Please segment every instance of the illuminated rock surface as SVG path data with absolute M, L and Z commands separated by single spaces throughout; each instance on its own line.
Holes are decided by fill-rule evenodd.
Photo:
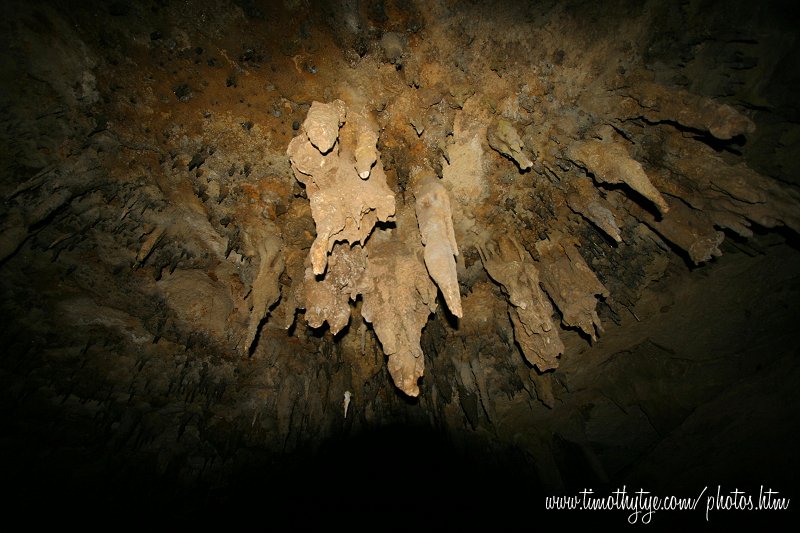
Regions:
M 6 515 L 27 525 L 113 529 L 140 521 L 149 529 L 263 529 L 554 530 L 588 519 L 593 529 L 620 529 L 628 514 L 555 512 L 544 509 L 544 496 L 636 487 L 664 496 L 694 495 L 704 486 L 752 491 L 764 484 L 796 500 L 796 435 L 800 433 L 800 361 L 795 322 L 800 313 L 800 113 L 797 106 L 800 20 L 782 3 L 704 0 L 635 2 L 281 1 L 234 0 L 41 2 L 11 0 L 0 5 L 0 277 L 3 327 L 0 366 L 0 469 L 7 488 Z M 731 512 L 709 516 L 758 531 L 780 523 L 780 514 Z M 695 525 L 701 516 L 656 512 L 652 527 Z

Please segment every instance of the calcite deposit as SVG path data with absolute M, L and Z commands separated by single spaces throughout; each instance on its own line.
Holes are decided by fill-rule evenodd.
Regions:
M 376 146 L 378 139 L 377 129 L 372 119 L 364 114 L 358 113 L 350 113 L 349 120 L 355 132 L 356 137 L 354 154 L 356 170 L 359 176 L 365 180 L 369 178 L 373 166 L 377 161 L 379 154 Z
M 510 304 L 509 313 L 511 317 L 516 340 L 527 360 L 541 371 L 551 370 L 559 365 L 557 359 L 564 351 L 564 346 L 559 336 L 557 325 L 552 322 L 553 308 L 547 296 L 541 289 L 538 268 L 529 255 L 517 242 L 506 236 L 500 236 L 497 244 L 491 243 L 479 248 L 481 258 L 484 267 L 491 278 L 502 286 Z
M 344 102 L 340 100 L 336 100 L 328 104 L 317 102 L 313 102 L 310 108 L 307 116 L 303 124 L 303 128 L 309 142 L 323 154 L 327 154 L 334 146 L 339 136 L 339 128 L 345 121 L 347 114 L 346 106 Z
M 540 273 L 542 285 L 560 311 L 564 325 L 579 328 L 593 339 L 603 330 L 601 322 L 596 311 L 599 298 L 607 297 L 609 293 L 580 255 L 571 239 L 555 231 L 545 239 L 537 242 L 535 246 L 541 265 Z
M 376 222 L 395 220 L 394 196 L 386 185 L 386 179 L 376 147 L 377 133 L 366 116 L 347 112 L 344 103 L 337 101 L 331 104 L 314 103 L 303 126 L 304 132 L 292 140 L 287 151 L 298 180 L 306 186 L 318 234 L 309 252 L 310 266 L 305 269 L 304 279 L 294 286 L 292 302 L 305 310 L 305 318 L 310 327 L 319 328 L 327 322 L 333 335 L 339 333 L 350 321 L 350 302 L 363 296 L 362 316 L 373 328 L 388 359 L 389 372 L 398 388 L 411 397 L 419 394 L 418 381 L 424 370 L 424 359 L 420 344 L 421 331 L 436 306 L 436 281 L 452 313 L 461 317 L 462 311 L 454 257 L 458 254 L 447 190 L 431 175 L 421 181 L 416 193 L 416 224 L 420 235 L 411 226 L 415 221 L 411 212 L 403 219 L 401 232 L 391 241 L 363 247 Z M 337 128 L 346 115 L 349 121 L 341 137 L 342 147 L 330 133 L 335 123 Z M 399 234 L 416 236 L 399 240 Z
M 424 373 L 424 355 L 420 346 L 421 330 L 427 322 L 429 316 L 436 308 L 436 287 L 430 279 L 418 252 L 401 242 L 389 242 L 371 248 L 366 275 L 364 301 L 361 312 L 365 320 L 372 324 L 384 352 L 388 357 L 388 368 L 395 385 L 406 394 L 413 397 L 419 395 L 418 381 Z
M 461 299 L 457 276 L 455 257 L 459 254 L 454 231 L 449 196 L 443 185 L 432 174 L 427 174 L 417 185 L 415 206 L 420 235 L 424 250 L 425 266 L 443 294 L 449 309 L 457 317 L 462 317 Z
M 244 256 L 258 262 L 258 270 L 252 282 L 249 294 L 250 310 L 246 335 L 241 347 L 246 354 L 251 349 L 261 323 L 270 308 L 280 297 L 280 285 L 278 279 L 284 268 L 283 244 L 274 225 L 265 221 L 254 222 L 243 231 L 242 248 Z
M 314 275 L 310 267 L 306 267 L 302 289 L 304 300 L 305 318 L 309 325 L 315 328 L 320 328 L 326 321 L 334 335 L 338 333 L 350 322 L 350 301 L 355 300 L 359 293 L 365 268 L 365 255 L 361 246 L 351 247 L 339 243 L 331 254 L 326 274 L 321 280 Z
M 616 513 L 525 513 L 532 502 L 588 487 L 642 487 L 662 496 L 740 479 L 789 493 L 796 484 L 800 369 L 795 329 L 800 303 L 800 111 L 797 101 L 800 43 L 797 16 L 780 2 L 743 0 L 553 1 L 292 0 L 2 1 L 0 11 L 0 471 L 11 495 L 3 499 L 6 522 L 48 530 L 41 518 L 58 517 L 57 528 L 111 526 L 140 516 L 150 529 L 209 528 L 208 517 L 221 517 L 228 529 L 255 529 L 235 521 L 253 516 L 256 528 L 332 530 L 400 524 L 404 529 L 487 530 L 572 530 L 571 518 L 625 523 Z M 754 520 L 763 531 L 774 513 L 726 515 L 727 520 Z M 652 526 L 687 518 L 655 513 Z
M 615 241 L 619 243 L 623 241 L 619 226 L 613 213 L 604 203 L 597 188 L 592 183 L 588 177 L 576 176 L 569 183 L 569 187 L 566 199 L 568 206 L 574 211 L 582 215 Z
M 487 138 L 490 147 L 503 155 L 508 157 L 516 162 L 520 169 L 524 171 L 532 167 L 533 163 L 525 153 L 526 149 L 521 138 L 511 122 L 504 118 L 499 118 L 494 120 L 488 129 Z
M 317 236 L 311 248 L 311 261 L 314 275 L 324 274 L 327 264 L 327 257 L 336 242 L 359 243 L 363 244 L 377 222 L 387 222 L 393 218 L 395 210 L 394 195 L 386 184 L 386 179 L 379 160 L 367 179 L 362 179 L 356 169 L 356 160 L 353 154 L 354 146 L 333 150 L 338 138 L 339 126 L 344 120 L 346 109 L 343 102 L 339 101 L 330 104 L 315 104 L 303 124 L 303 132 L 292 139 L 287 150 L 297 180 L 305 185 L 316 227 Z
M 623 86 L 618 90 L 618 97 L 614 98 L 617 116 L 624 117 L 642 116 L 651 122 L 673 121 L 683 126 L 708 132 L 718 139 L 727 140 L 739 135 L 752 134 L 755 130 L 755 124 L 746 115 L 729 105 L 679 89 L 667 87 L 652 80 L 652 73 L 639 71 L 626 79 Z
M 568 157 L 573 161 L 590 172 L 599 183 L 618 184 L 625 183 L 633 190 L 652 202 L 662 215 L 668 212 L 669 206 L 660 192 L 652 183 L 640 163 L 631 157 L 623 141 L 616 140 L 612 128 L 602 128 L 602 139 L 589 139 L 572 143 L 567 150 Z

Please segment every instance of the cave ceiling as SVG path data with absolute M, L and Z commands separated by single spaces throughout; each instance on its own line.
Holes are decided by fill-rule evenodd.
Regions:
M 450 445 L 468 455 L 476 448 L 519 459 L 540 488 L 562 492 L 587 477 L 602 484 L 633 475 L 659 480 L 678 463 L 699 464 L 714 448 L 675 452 L 697 425 L 724 434 L 731 426 L 711 424 L 756 382 L 775 393 L 735 408 L 744 413 L 777 403 L 797 414 L 791 321 L 800 293 L 800 194 L 797 24 L 776 5 L 715 2 L 450 2 L 383 1 L 157 2 L 3 3 L 2 30 L 0 267 L 3 291 L 2 399 L 8 449 L 22 455 L 15 470 L 64 480 L 67 458 L 83 472 L 123 471 L 123 479 L 167 479 L 181 486 L 228 487 L 243 470 L 269 471 L 269 457 L 318 453 L 326 444 L 387 427 L 449 435 Z M 400 436 L 381 458 L 398 477 L 427 460 Z M 777 443 L 768 466 L 783 470 Z M 796 422 L 777 431 L 776 443 L 796 428 Z

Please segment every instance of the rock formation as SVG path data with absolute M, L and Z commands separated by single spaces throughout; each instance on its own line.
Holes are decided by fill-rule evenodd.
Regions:
M 416 193 L 416 214 L 421 240 L 424 247 L 424 259 L 427 270 L 442 292 L 449 309 L 457 318 L 462 316 L 461 296 L 457 278 L 455 258 L 459 254 L 454 231 L 450 203 L 447 191 L 434 176 L 428 174 L 418 183 Z
M 538 268 L 529 255 L 519 244 L 508 237 L 500 236 L 497 246 L 479 247 L 481 259 L 484 267 L 491 278 L 503 286 L 510 305 L 509 313 L 511 317 L 516 339 L 526 359 L 541 371 L 550 370 L 558 366 L 557 358 L 564 353 L 564 346 L 559 336 L 557 327 L 552 321 L 553 309 L 548 298 L 541 289 Z
M 411 397 L 419 395 L 418 381 L 424 370 L 424 355 L 420 346 L 421 331 L 427 322 L 429 316 L 436 308 L 436 287 L 431 281 L 417 250 L 411 249 L 403 242 L 388 242 L 370 248 L 362 315 L 366 321 L 372 324 L 384 352 L 388 357 L 388 368 L 395 385 Z
M 515 161 L 521 170 L 527 170 L 533 166 L 533 162 L 524 154 L 525 147 L 516 130 L 510 121 L 503 118 L 499 118 L 494 120 L 488 129 L 487 138 L 489 145 L 495 150 L 501 154 Z
M 536 243 L 535 247 L 541 264 L 541 281 L 544 288 L 562 314 L 562 320 L 565 325 L 579 328 L 593 339 L 596 339 L 596 333 L 604 331 L 596 311 L 597 297 L 608 297 L 609 293 L 583 259 L 570 239 L 557 232 Z
M 600 140 L 592 139 L 572 143 L 567 150 L 568 157 L 593 175 L 600 183 L 618 184 L 623 183 L 655 204 L 662 216 L 669 211 L 669 206 L 659 191 L 655 188 L 639 162 L 631 158 L 626 148 L 621 142 L 613 140 L 613 134 L 611 128 L 604 128 L 603 136 Z
M 345 122 L 347 114 L 345 103 L 340 100 L 336 100 L 329 104 L 317 102 L 313 102 L 310 108 L 307 116 L 303 124 L 303 129 L 309 142 L 323 155 L 328 153 L 335 144 L 339 136 L 339 129 Z
M 324 274 L 327 263 L 327 257 L 336 242 L 364 243 L 377 221 L 385 222 L 392 219 L 395 209 L 394 195 L 388 187 L 379 160 L 368 179 L 362 179 L 357 171 L 352 146 L 343 151 L 333 150 L 338 138 L 338 129 L 347 114 L 344 102 L 337 101 L 331 104 L 315 104 L 303 124 L 303 132 L 292 140 L 287 150 L 296 178 L 305 185 L 316 225 L 317 236 L 311 248 L 311 262 L 314 275 Z
M 614 215 L 609 208 L 603 205 L 603 201 L 597 189 L 588 177 L 576 177 L 569 181 L 569 189 L 566 198 L 567 204 L 573 211 L 582 215 L 619 244 L 623 239 L 620 230 Z
M 351 130 L 343 134 L 344 148 L 326 153 L 337 145 L 338 138 L 331 134 L 332 128 L 345 120 L 346 108 L 342 101 L 330 104 L 314 103 L 303 126 L 304 132 L 293 139 L 287 151 L 297 178 L 309 188 L 308 194 L 317 229 L 317 237 L 311 247 L 309 258 L 312 267 L 306 268 L 303 282 L 294 290 L 302 292 L 298 306 L 304 308 L 306 320 L 311 327 L 319 328 L 327 321 L 333 334 L 339 333 L 350 321 L 350 302 L 363 295 L 362 315 L 373 327 L 387 358 L 390 373 L 397 387 L 411 397 L 420 394 L 417 382 L 423 375 L 424 361 L 420 343 L 421 330 L 436 307 L 436 290 L 427 273 L 439 284 L 452 313 L 461 317 L 461 303 L 454 256 L 458 254 L 447 191 L 430 176 L 417 189 L 416 213 L 421 241 L 411 238 L 417 249 L 402 241 L 371 245 L 364 251 L 363 244 L 377 221 L 394 220 L 394 197 L 386 186 L 385 175 L 376 149 L 377 135 L 364 116 L 349 114 Z M 347 151 L 354 143 L 356 156 L 354 161 Z M 410 226 L 414 219 L 406 217 L 404 226 Z M 405 227 L 400 230 L 406 234 L 413 229 Z M 424 257 L 424 264 L 418 259 L 420 251 Z M 323 248 L 326 237 L 328 249 Z M 351 243 L 349 247 L 339 241 Z
M 372 168 L 379 156 L 376 146 L 378 139 L 378 135 L 375 127 L 370 119 L 362 114 L 350 113 L 349 119 L 353 125 L 356 137 L 354 154 L 356 163 L 356 170 L 359 176 L 363 179 L 368 179 Z
M 350 301 L 355 300 L 359 293 L 362 277 L 366 268 L 363 248 L 359 246 L 349 248 L 342 244 L 337 244 L 329 259 L 328 269 L 323 279 L 317 279 L 310 267 L 306 268 L 302 287 L 304 300 L 305 318 L 309 325 L 315 328 L 320 328 L 326 321 L 334 335 L 338 333 L 350 322 Z
M 718 139 L 729 140 L 736 136 L 749 134 L 755 132 L 755 126 L 750 119 L 729 105 L 717 102 L 712 99 L 692 94 L 685 90 L 666 87 L 652 81 L 652 75 L 641 71 L 629 77 L 617 91 L 618 96 L 613 99 L 618 107 L 617 116 L 626 118 L 643 117 L 653 123 L 672 121 L 689 128 L 706 131 Z
M 268 310 L 280 297 L 280 285 L 278 279 L 284 268 L 282 243 L 273 224 L 264 222 L 253 222 L 243 233 L 243 256 L 250 258 L 257 259 L 259 265 L 257 273 L 252 283 L 249 295 L 250 305 L 250 315 L 248 320 L 247 333 L 242 344 L 242 350 L 246 353 L 251 349 L 261 323 L 267 314 Z
M 793 491 L 800 370 L 794 322 L 800 301 L 800 121 L 796 93 L 800 42 L 794 13 L 775 2 L 685 0 L 679 9 L 671 2 L 470 2 L 402 0 L 320 2 L 220 0 L 72 2 L 0 2 L 0 343 L 0 470 L 12 494 L 5 507 L 34 528 L 42 516 L 86 520 L 107 509 L 103 527 L 149 512 L 180 522 L 244 518 L 255 508 L 259 526 L 281 529 L 277 515 L 291 516 L 290 528 L 333 529 L 340 509 L 348 528 L 370 513 L 390 509 L 405 527 L 440 525 L 420 514 L 442 509 L 441 494 L 477 505 L 442 518 L 448 529 L 531 528 L 531 514 L 514 513 L 543 497 L 591 487 L 640 487 L 662 496 L 731 480 Z M 535 526 L 570 529 L 568 512 L 535 515 Z M 386 523 L 385 517 L 369 517 L 369 527 Z

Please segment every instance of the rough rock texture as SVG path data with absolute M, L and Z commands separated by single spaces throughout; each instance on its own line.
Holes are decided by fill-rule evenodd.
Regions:
M 181 270 L 165 276 L 156 284 L 162 293 L 167 306 L 175 313 L 175 317 L 180 326 L 214 338 L 223 338 L 225 334 L 225 327 L 233 308 L 233 301 L 206 272 L 199 270 Z M 248 344 L 245 349 L 250 349 Z
M 317 102 L 313 102 L 303 123 L 303 129 L 309 142 L 323 154 L 327 154 L 334 146 L 339 136 L 339 129 L 345 121 L 347 114 L 346 104 L 340 100 L 336 100 L 328 104 Z
M 560 233 L 554 233 L 544 240 L 536 242 L 535 246 L 541 265 L 541 281 L 544 288 L 562 314 L 562 320 L 565 325 L 577 327 L 596 341 L 596 333 L 604 331 L 596 311 L 597 297 L 608 297 L 609 293 L 580 255 L 572 242 Z
M 569 187 L 566 199 L 568 205 L 573 211 L 582 215 L 600 229 L 607 235 L 619 243 L 623 241 L 618 224 L 614 215 L 609 208 L 603 205 L 603 201 L 596 187 L 594 187 L 590 179 L 585 177 L 576 177 L 569 182 Z
M 443 179 L 458 202 L 468 205 L 485 199 L 488 192 L 488 186 L 485 174 L 485 153 L 482 146 L 487 134 L 487 123 L 488 115 L 485 109 L 480 106 L 478 99 L 473 97 L 468 99 L 463 108 L 455 116 L 453 126 L 452 144 L 446 145 L 445 160 L 442 164 Z
M 284 261 L 282 251 L 282 243 L 276 229 L 272 223 L 254 223 L 243 231 L 242 252 L 245 257 L 258 260 L 258 270 L 252 283 L 249 296 L 250 304 L 250 316 L 248 322 L 247 333 L 242 344 L 242 349 L 247 353 L 251 349 L 261 323 L 270 308 L 280 297 L 279 275 L 284 271 Z
M 355 130 L 356 140 L 356 147 L 354 153 L 356 164 L 356 170 L 362 179 L 368 179 L 372 168 L 379 156 L 376 146 L 378 139 L 378 135 L 376 127 L 371 119 L 361 114 L 351 113 L 349 119 Z
M 357 529 L 395 521 L 407 529 L 564 530 L 583 518 L 612 531 L 622 526 L 623 513 L 518 512 L 541 506 L 545 496 L 631 487 L 683 498 L 705 485 L 756 492 L 762 484 L 796 500 L 799 352 L 795 325 L 800 297 L 799 109 L 800 19 L 780 2 L 697 0 L 513 2 L 232 0 L 37 2 L 0 2 L 0 459 L 9 518 L 29 525 L 107 529 L 122 521 L 169 529 L 209 528 L 216 519 L 227 529 Z M 761 530 L 786 521 L 782 513 L 719 513 L 709 518 Z M 658 512 L 652 527 L 694 525 L 695 514 Z M 419 188 L 425 172 L 441 177 L 432 197 Z M 435 270 L 425 253 L 440 253 Z M 468 512 L 446 512 L 468 501 Z
M 643 117 L 652 122 L 674 121 L 683 126 L 706 131 L 718 139 L 728 140 L 738 135 L 749 134 L 755 132 L 755 124 L 746 116 L 729 105 L 717 102 L 712 99 L 692 94 L 684 90 L 669 88 L 653 82 L 648 74 L 640 72 L 625 81 L 624 86 L 617 92 L 623 98 L 616 103 L 620 117 Z
M 533 166 L 533 162 L 525 155 L 523 142 L 511 122 L 502 118 L 494 120 L 490 126 L 487 133 L 487 139 L 491 148 L 515 161 L 521 170 L 527 170 Z
M 484 267 L 491 278 L 502 285 L 511 306 L 509 312 L 514 328 L 515 338 L 527 360 L 541 371 L 551 370 L 559 365 L 557 359 L 564 351 L 564 346 L 558 334 L 558 329 L 552 321 L 553 309 L 548 298 L 540 288 L 538 268 L 529 255 L 518 243 L 502 235 L 496 247 L 481 247 L 479 250 Z
M 388 242 L 370 248 L 370 255 L 366 275 L 367 284 L 361 313 L 365 320 L 372 324 L 384 352 L 388 357 L 388 368 L 394 383 L 407 395 L 414 397 L 419 395 L 418 379 L 422 377 L 424 369 L 424 358 L 420 345 L 421 331 L 428 320 L 428 315 L 436 310 L 436 289 L 430 279 L 423 263 L 415 250 L 400 242 Z
M 451 207 L 447 191 L 431 174 L 417 184 L 415 207 L 421 240 L 424 247 L 424 259 L 427 270 L 440 289 L 451 312 L 457 317 L 463 316 L 460 292 L 457 276 L 455 257 L 459 254 L 453 227 Z
M 699 264 L 710 260 L 723 254 L 719 248 L 725 236 L 722 231 L 717 231 L 706 213 L 686 205 L 680 199 L 671 201 L 669 214 L 658 220 L 650 213 L 638 207 L 630 208 L 632 215 L 645 223 L 665 239 L 686 252 L 688 256 L 694 264 Z
M 317 235 L 310 252 L 314 275 L 324 274 L 327 263 L 327 257 L 336 242 L 364 243 L 377 221 L 386 222 L 393 218 L 395 210 L 394 196 L 388 187 L 379 161 L 367 180 L 362 180 L 357 172 L 352 147 L 345 147 L 343 151 L 330 151 L 338 137 L 338 127 L 345 115 L 345 106 L 340 100 L 326 107 L 318 105 L 316 113 L 312 114 L 313 106 L 303 126 L 304 132 L 292 139 L 287 150 L 297 179 L 306 186 L 316 227 Z
M 357 246 L 348 249 L 347 245 L 337 244 L 329 259 L 328 269 L 324 278 L 320 280 L 313 273 L 310 267 L 305 269 L 303 287 L 305 316 L 306 320 L 311 327 L 320 328 L 326 321 L 334 335 L 340 332 L 349 322 L 351 313 L 349 302 L 358 296 L 366 266 L 363 248 Z
M 570 159 L 590 172 L 599 182 L 613 184 L 624 183 L 654 204 L 662 215 L 666 214 L 669 210 L 669 206 L 661 194 L 653 185 L 639 162 L 631 158 L 625 146 L 619 142 L 615 142 L 610 131 L 606 129 L 601 140 L 594 139 L 572 143 L 568 149 L 568 155 Z
M 679 136 L 672 133 L 665 140 L 663 151 L 660 158 L 664 169 L 661 174 L 661 180 L 665 185 L 665 190 L 672 193 L 697 210 L 705 212 L 718 227 L 730 229 L 745 238 L 754 235 L 749 227 L 752 221 L 764 227 L 775 227 L 785 225 L 795 231 L 800 230 L 800 193 L 795 188 L 782 186 L 774 180 L 770 180 L 749 168 L 743 163 L 730 164 L 707 146 L 690 146 Z

